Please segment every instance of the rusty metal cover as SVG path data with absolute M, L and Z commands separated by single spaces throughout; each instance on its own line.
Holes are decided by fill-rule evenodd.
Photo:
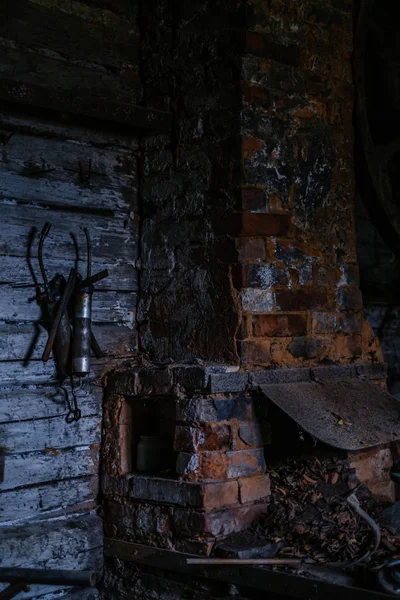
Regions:
M 262 393 L 304 429 L 308 433 L 318 440 L 336 448 L 347 450 L 357 450 L 376 446 L 400 439 L 400 402 L 376 385 L 354 378 L 345 378 L 341 380 L 282 384 L 270 384 L 259 387 Z

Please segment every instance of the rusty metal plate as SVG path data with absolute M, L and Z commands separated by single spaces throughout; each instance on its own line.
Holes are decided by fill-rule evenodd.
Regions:
M 400 439 L 400 402 L 376 385 L 353 378 L 345 378 L 340 380 L 266 385 L 259 388 L 264 395 L 295 421 L 308 433 L 318 440 L 336 448 L 347 450 L 357 450 L 376 446 Z

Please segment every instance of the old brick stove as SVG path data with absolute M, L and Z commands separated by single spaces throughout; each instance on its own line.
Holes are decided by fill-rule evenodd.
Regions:
M 221 2 L 172 11 L 156 1 L 153 16 L 146 15 L 143 50 L 146 61 L 146 83 L 153 99 L 170 97 L 174 118 L 172 134 L 143 137 L 140 290 L 137 317 L 139 328 L 139 358 L 106 375 L 102 463 L 102 482 L 106 559 L 105 597 L 141 597 L 162 592 L 164 572 L 150 569 L 130 564 L 138 552 L 136 544 L 208 557 L 217 540 L 245 529 L 268 507 L 270 484 L 263 449 L 271 440 L 271 427 L 266 408 L 271 389 L 279 407 L 307 430 L 307 415 L 321 399 L 320 388 L 328 389 L 319 423 L 309 431 L 323 442 L 334 444 L 327 433 L 329 418 L 338 431 L 335 447 L 347 450 L 358 475 L 381 500 L 395 500 L 395 489 L 389 473 L 397 454 L 396 439 L 400 437 L 398 408 L 385 392 L 385 370 L 379 343 L 363 315 L 357 263 L 353 210 L 354 182 L 352 117 L 353 85 L 350 57 L 353 46 L 352 2 Z M 138 444 L 143 435 L 163 438 L 165 463 L 160 473 L 135 473 Z M 355 430 L 352 444 L 339 439 L 353 424 L 344 413 L 358 405 L 365 422 L 376 418 L 376 411 L 368 408 L 386 403 L 391 406 L 375 440 Z M 178 598 L 190 593 L 191 582 L 169 583 Z M 300 397 L 300 389 L 307 402 L 292 412 L 284 399 Z M 205 587 L 198 591 L 199 598 L 218 593 Z M 341 405 L 339 395 L 347 398 L 347 408 Z M 330 409 L 329 396 L 338 400 Z M 277 435 L 290 436 L 284 428 Z
M 104 500 L 106 555 L 125 558 L 127 550 L 118 541 L 127 541 L 190 554 L 208 556 L 218 540 L 247 528 L 267 508 L 270 491 L 270 483 L 264 459 L 264 444 L 271 444 L 271 419 L 267 411 L 267 399 L 278 395 L 278 405 L 285 394 L 304 400 L 305 410 L 300 406 L 300 422 L 312 408 L 312 403 L 325 400 L 325 406 L 313 425 L 305 427 L 321 440 L 335 447 L 348 450 L 347 455 L 358 479 L 367 486 L 378 500 L 392 503 L 395 499 L 395 485 L 390 477 L 390 470 L 398 454 L 398 445 L 392 443 L 399 437 L 398 410 L 395 401 L 378 387 L 385 376 L 383 365 L 361 365 L 244 371 L 225 366 L 172 365 L 160 368 L 136 367 L 109 376 L 105 403 L 102 489 Z M 135 452 L 141 434 L 162 436 L 169 447 L 164 453 L 170 461 L 160 473 L 147 474 L 135 473 Z M 297 434 L 292 428 L 278 430 L 278 436 L 285 436 L 285 445 L 290 445 Z M 324 397 L 327 391 L 333 393 L 334 398 L 330 405 Z M 377 411 L 369 403 L 379 401 L 381 409 Z M 359 418 L 359 423 L 346 422 L 353 417 Z M 337 423 L 340 417 L 345 421 L 345 427 Z M 346 393 L 349 403 L 342 399 Z

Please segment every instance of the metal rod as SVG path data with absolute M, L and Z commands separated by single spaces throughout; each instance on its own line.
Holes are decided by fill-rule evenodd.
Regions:
M 87 273 L 86 278 L 90 278 L 91 274 L 91 270 L 92 250 L 91 241 L 89 231 L 87 228 L 84 228 L 84 232 L 86 237 L 87 245 Z
M 108 269 L 105 269 L 92 276 L 88 277 L 80 282 L 79 287 L 79 289 L 81 289 L 88 286 L 93 284 L 107 277 L 108 277 L 109 273 Z
M 95 571 L 83 570 L 61 570 L 41 569 L 19 568 L 0 568 L 0 581 L 11 583 L 22 583 L 54 585 L 65 585 L 89 587 L 95 587 L 97 580 L 97 576 Z
M 43 247 L 44 241 L 48 234 L 52 226 L 50 222 L 46 222 L 41 232 L 39 243 L 38 254 L 39 265 L 41 273 L 43 280 L 44 286 L 46 293 L 48 290 L 48 280 L 43 261 Z
M 297 566 L 303 562 L 298 559 L 275 559 L 271 558 L 248 559 L 234 559 L 226 558 L 228 559 L 210 558 L 190 558 L 186 559 L 186 565 L 290 565 Z
M 69 301 L 74 290 L 76 282 L 76 273 L 75 269 L 71 269 L 63 294 L 59 302 L 58 308 L 54 319 L 52 325 L 44 351 L 42 357 L 43 362 L 47 362 L 54 344 L 58 328 L 62 317 L 64 313 L 67 309 Z

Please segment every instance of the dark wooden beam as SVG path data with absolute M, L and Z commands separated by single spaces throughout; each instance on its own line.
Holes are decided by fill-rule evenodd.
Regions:
M 186 559 L 195 557 L 189 554 L 112 539 L 104 538 L 104 550 L 105 556 L 153 567 L 158 569 L 176 571 L 187 575 L 230 583 L 270 593 L 281 594 L 287 597 L 298 599 L 331 600 L 387 600 L 389 595 L 378 592 L 360 588 L 349 585 L 352 579 L 343 573 L 336 571 L 329 572 L 314 568 L 312 572 L 306 564 L 303 569 L 309 571 L 304 576 L 250 566 L 212 566 L 186 565 Z M 321 578 L 323 572 L 326 579 Z
M 157 133 L 170 131 L 171 123 L 171 117 L 170 113 L 134 105 L 115 102 L 99 97 L 80 92 L 70 93 L 63 90 L 50 88 L 4 79 L 0 81 L 0 106 L 14 113 L 24 111 L 28 113 L 44 111 L 47 116 L 51 116 L 68 113 L 72 121 L 76 118 L 84 122 L 86 126 L 92 124 L 116 126 L 122 126 L 132 129 L 152 131 Z

